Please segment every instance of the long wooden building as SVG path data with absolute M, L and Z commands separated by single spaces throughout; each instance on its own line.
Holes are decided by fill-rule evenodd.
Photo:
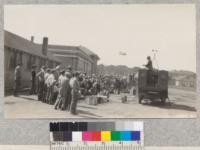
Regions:
M 4 70 L 5 86 L 5 90 L 10 90 L 13 88 L 14 82 L 14 70 L 18 63 L 22 63 L 22 87 L 30 87 L 31 81 L 30 83 L 32 65 L 37 65 L 38 72 L 40 68 L 44 65 L 45 65 L 51 68 L 55 67 L 57 65 L 61 64 L 61 61 L 55 57 L 49 52 L 47 48 L 48 44 L 48 38 L 46 37 L 43 38 L 43 43 L 41 44 L 34 43 L 33 38 L 33 36 L 30 41 L 22 37 L 12 33 L 8 31 L 4 31 Z
M 43 38 L 43 43 L 39 44 L 34 42 L 34 37 L 32 36 L 30 40 L 24 38 L 8 31 L 4 31 L 4 62 L 5 90 L 12 89 L 14 84 L 14 70 L 18 63 L 22 63 L 22 87 L 30 87 L 31 81 L 30 82 L 31 76 L 31 68 L 34 63 L 37 67 L 38 72 L 43 65 L 45 65 L 50 68 L 52 68 L 59 65 L 63 68 L 67 68 L 68 66 L 72 66 L 73 71 L 77 71 L 86 72 L 88 75 L 97 74 L 97 62 L 99 59 L 98 55 L 97 55 L 90 50 L 85 47 L 81 46 L 72 46 L 58 45 L 54 45 L 48 44 L 48 38 L 46 37 Z

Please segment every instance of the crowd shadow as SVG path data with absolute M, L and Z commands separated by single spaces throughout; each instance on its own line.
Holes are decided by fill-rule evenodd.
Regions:
M 180 104 L 169 101 L 165 103 L 164 104 L 159 101 L 155 101 L 151 102 L 146 102 L 141 104 L 146 105 L 153 107 L 158 107 L 164 109 L 173 109 L 178 110 L 193 111 L 197 111 L 195 107 L 189 106 L 182 104 Z
M 5 100 L 4 104 L 9 105 L 13 105 L 17 102 L 6 102 Z
M 37 101 L 39 101 L 33 98 L 28 97 L 20 95 L 20 96 L 17 97 L 27 100 L 29 100 L 34 101 L 32 100 Z
M 77 106 L 80 107 L 90 109 L 97 109 L 92 107 L 87 106 Z
M 93 118 L 99 118 L 103 116 L 97 115 L 88 111 L 82 110 L 78 110 L 78 116 L 82 117 Z

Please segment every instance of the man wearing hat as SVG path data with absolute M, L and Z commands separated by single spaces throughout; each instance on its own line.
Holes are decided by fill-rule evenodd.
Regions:
M 47 103 L 47 95 L 48 91 L 47 84 L 47 80 L 49 76 L 51 71 L 50 68 L 47 68 L 47 69 L 44 76 L 45 81 L 44 85 L 44 89 L 43 100 L 44 103 Z
M 64 105 L 66 97 L 67 92 L 66 81 L 67 79 L 65 75 L 65 70 L 61 70 L 63 71 L 60 71 L 60 75 L 58 81 L 58 87 L 59 89 L 57 98 L 55 103 L 55 107 L 53 108 L 57 109 L 61 108 L 63 110 L 64 110 L 63 106 L 62 108 L 60 107 Z
M 62 107 L 68 111 L 70 111 L 71 99 L 71 90 L 70 83 L 69 83 L 72 76 L 72 74 L 70 72 L 66 71 L 65 74 L 67 80 L 66 81 L 66 89 L 67 87 L 66 92 L 66 97 L 65 102 Z
M 67 72 L 71 73 L 72 75 L 72 68 L 69 64 L 67 67 Z
M 32 64 L 31 78 L 31 87 L 30 94 L 36 94 L 36 70 L 37 66 L 34 64 L 33 66 Z
M 56 71 L 54 73 L 55 79 L 58 83 L 58 79 L 60 75 L 60 66 L 59 65 L 55 67 L 57 68 L 53 69 Z
M 55 74 L 56 70 L 55 69 L 51 69 L 50 75 L 48 76 L 47 81 L 47 86 L 48 90 L 47 95 L 47 100 L 46 98 L 47 102 L 48 103 L 52 105 L 54 104 L 54 88 L 55 90 L 54 86 L 55 86 L 57 82 L 55 78 Z
M 22 64 L 20 63 L 16 66 L 14 74 L 14 82 L 15 80 L 14 87 L 14 91 L 13 95 L 16 96 L 18 95 L 18 92 L 20 88 L 21 84 L 21 68 Z
M 46 68 L 46 66 L 42 66 L 40 70 L 41 71 L 37 73 L 38 83 L 38 100 L 41 101 L 42 101 L 42 100 L 44 96 L 43 93 L 44 95 L 44 85 L 45 81 L 44 77 Z
M 146 65 L 144 66 L 148 69 L 147 74 L 147 84 L 150 85 L 154 83 L 154 79 L 152 78 L 153 72 L 153 67 L 152 63 L 151 58 L 149 55 L 147 58 L 148 61 Z
M 77 105 L 79 92 L 80 88 L 78 80 L 79 74 L 78 72 L 75 72 L 73 78 L 70 79 L 70 86 L 72 90 L 71 91 L 72 98 L 71 102 L 70 111 L 71 114 L 76 115 L 77 113 L 77 109 L 76 111 Z
M 153 68 L 152 61 L 150 56 L 147 57 L 147 61 L 148 61 L 146 65 L 143 65 L 149 70 L 153 70 Z

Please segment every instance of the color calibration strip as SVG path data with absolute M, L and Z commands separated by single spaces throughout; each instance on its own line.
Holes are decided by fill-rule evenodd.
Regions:
M 66 122 L 50 123 L 50 140 L 51 150 L 73 150 L 73 148 L 82 150 L 87 149 L 95 150 L 108 149 L 112 149 L 127 150 L 134 149 L 138 150 L 143 149 L 144 143 L 144 135 L 143 122 L 137 121 L 126 121 L 122 122 Z

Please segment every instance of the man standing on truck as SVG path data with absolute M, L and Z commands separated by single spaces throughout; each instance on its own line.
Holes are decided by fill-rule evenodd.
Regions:
M 147 61 L 148 61 L 146 65 L 143 65 L 148 69 L 147 74 L 147 84 L 149 85 L 153 85 L 154 83 L 154 79 L 152 75 L 153 75 L 153 68 L 152 61 L 150 56 L 147 56 Z
M 146 65 L 143 65 L 149 70 L 153 70 L 153 68 L 152 61 L 150 56 L 147 57 L 147 61 L 148 61 Z

